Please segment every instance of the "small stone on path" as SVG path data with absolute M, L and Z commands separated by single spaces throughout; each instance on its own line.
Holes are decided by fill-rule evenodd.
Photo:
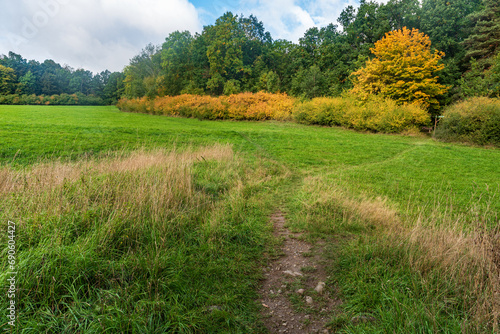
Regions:
M 319 294 L 321 294 L 323 292 L 325 285 L 325 283 L 320 281 L 317 285 L 315 289 L 315 291 Z
M 302 273 L 298 272 L 294 272 L 290 270 L 283 271 L 284 274 L 294 277 L 299 276 L 303 276 Z

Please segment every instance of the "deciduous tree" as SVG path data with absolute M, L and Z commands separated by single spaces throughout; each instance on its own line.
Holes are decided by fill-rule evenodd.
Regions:
M 14 87 L 15 77 L 15 73 L 13 69 L 2 65 L 0 65 L 0 94 L 9 94 L 13 93 Z
M 244 71 L 242 46 L 244 36 L 238 24 L 238 17 L 229 12 L 216 20 L 215 25 L 209 28 L 207 32 L 209 43 L 207 50 L 207 55 L 210 66 L 210 78 L 207 84 L 207 88 L 214 94 L 219 95 L 223 92 L 226 81 L 232 79 L 236 81 L 240 73 Z
M 384 38 L 375 43 L 375 47 L 370 50 L 375 55 L 374 59 L 367 61 L 365 67 L 353 73 L 354 88 L 353 92 L 365 97 L 371 94 L 377 94 L 394 99 L 400 103 L 418 103 L 432 110 L 438 109 L 439 105 L 436 97 L 443 94 L 447 91 L 447 87 L 438 83 L 438 78 L 435 74 L 445 66 L 439 63 L 444 54 L 438 51 L 431 52 L 431 43 L 429 37 L 415 29 L 410 30 L 405 27 L 401 30 L 397 30 L 387 33 Z
M 182 32 L 176 31 L 168 36 L 163 44 L 161 53 L 162 67 L 164 75 L 163 86 L 164 93 L 167 95 L 178 95 L 188 83 L 191 79 L 192 71 L 190 49 L 193 39 L 191 33 L 187 31 Z
M 36 79 L 32 72 L 29 70 L 26 74 L 19 79 L 19 82 L 18 93 L 23 94 L 35 94 Z
M 313 98 L 326 95 L 327 90 L 326 81 L 324 76 L 319 67 L 314 65 L 307 69 L 301 69 L 297 74 L 294 79 L 292 83 L 292 88 L 295 95 L 302 96 L 308 98 Z

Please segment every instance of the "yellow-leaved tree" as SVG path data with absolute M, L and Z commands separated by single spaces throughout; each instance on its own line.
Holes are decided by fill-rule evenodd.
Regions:
M 364 98 L 368 98 L 370 94 L 378 94 L 395 100 L 399 103 L 417 103 L 428 109 L 435 110 L 439 109 L 439 103 L 437 97 L 447 92 L 448 88 L 438 83 L 438 77 L 434 74 L 443 69 L 445 65 L 438 63 L 445 53 L 438 51 L 431 52 L 431 42 L 428 36 L 415 29 L 410 30 L 403 26 L 403 29 L 389 32 L 380 40 L 375 43 L 375 47 L 369 50 L 377 57 L 367 61 L 365 66 L 352 74 L 354 86 L 352 92 Z

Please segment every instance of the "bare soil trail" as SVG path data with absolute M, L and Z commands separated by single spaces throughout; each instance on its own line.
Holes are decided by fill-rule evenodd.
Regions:
M 276 236 L 283 239 L 282 256 L 271 262 L 265 271 L 265 277 L 259 292 L 261 297 L 263 321 L 270 333 L 288 333 L 292 334 L 315 333 L 332 333 L 327 325 L 334 315 L 341 301 L 330 297 L 336 293 L 333 288 L 325 284 L 328 278 L 321 257 L 323 247 L 320 242 L 313 246 L 302 239 L 302 234 L 290 232 L 285 226 L 286 222 L 283 212 L 277 211 L 270 218 L 274 226 L 274 232 Z

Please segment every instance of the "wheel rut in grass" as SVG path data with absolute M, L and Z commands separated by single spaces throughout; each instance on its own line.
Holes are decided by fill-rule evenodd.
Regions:
M 314 246 L 303 240 L 301 233 L 292 233 L 286 226 L 286 221 L 282 212 L 276 211 L 270 218 L 274 226 L 274 232 L 276 237 L 283 239 L 282 254 L 279 258 L 269 263 L 264 273 L 264 278 L 259 293 L 262 306 L 262 316 L 264 324 L 270 333 L 331 333 L 327 325 L 337 311 L 341 301 L 330 297 L 336 294 L 335 289 L 325 284 L 328 278 L 322 260 L 323 245 L 319 242 Z

